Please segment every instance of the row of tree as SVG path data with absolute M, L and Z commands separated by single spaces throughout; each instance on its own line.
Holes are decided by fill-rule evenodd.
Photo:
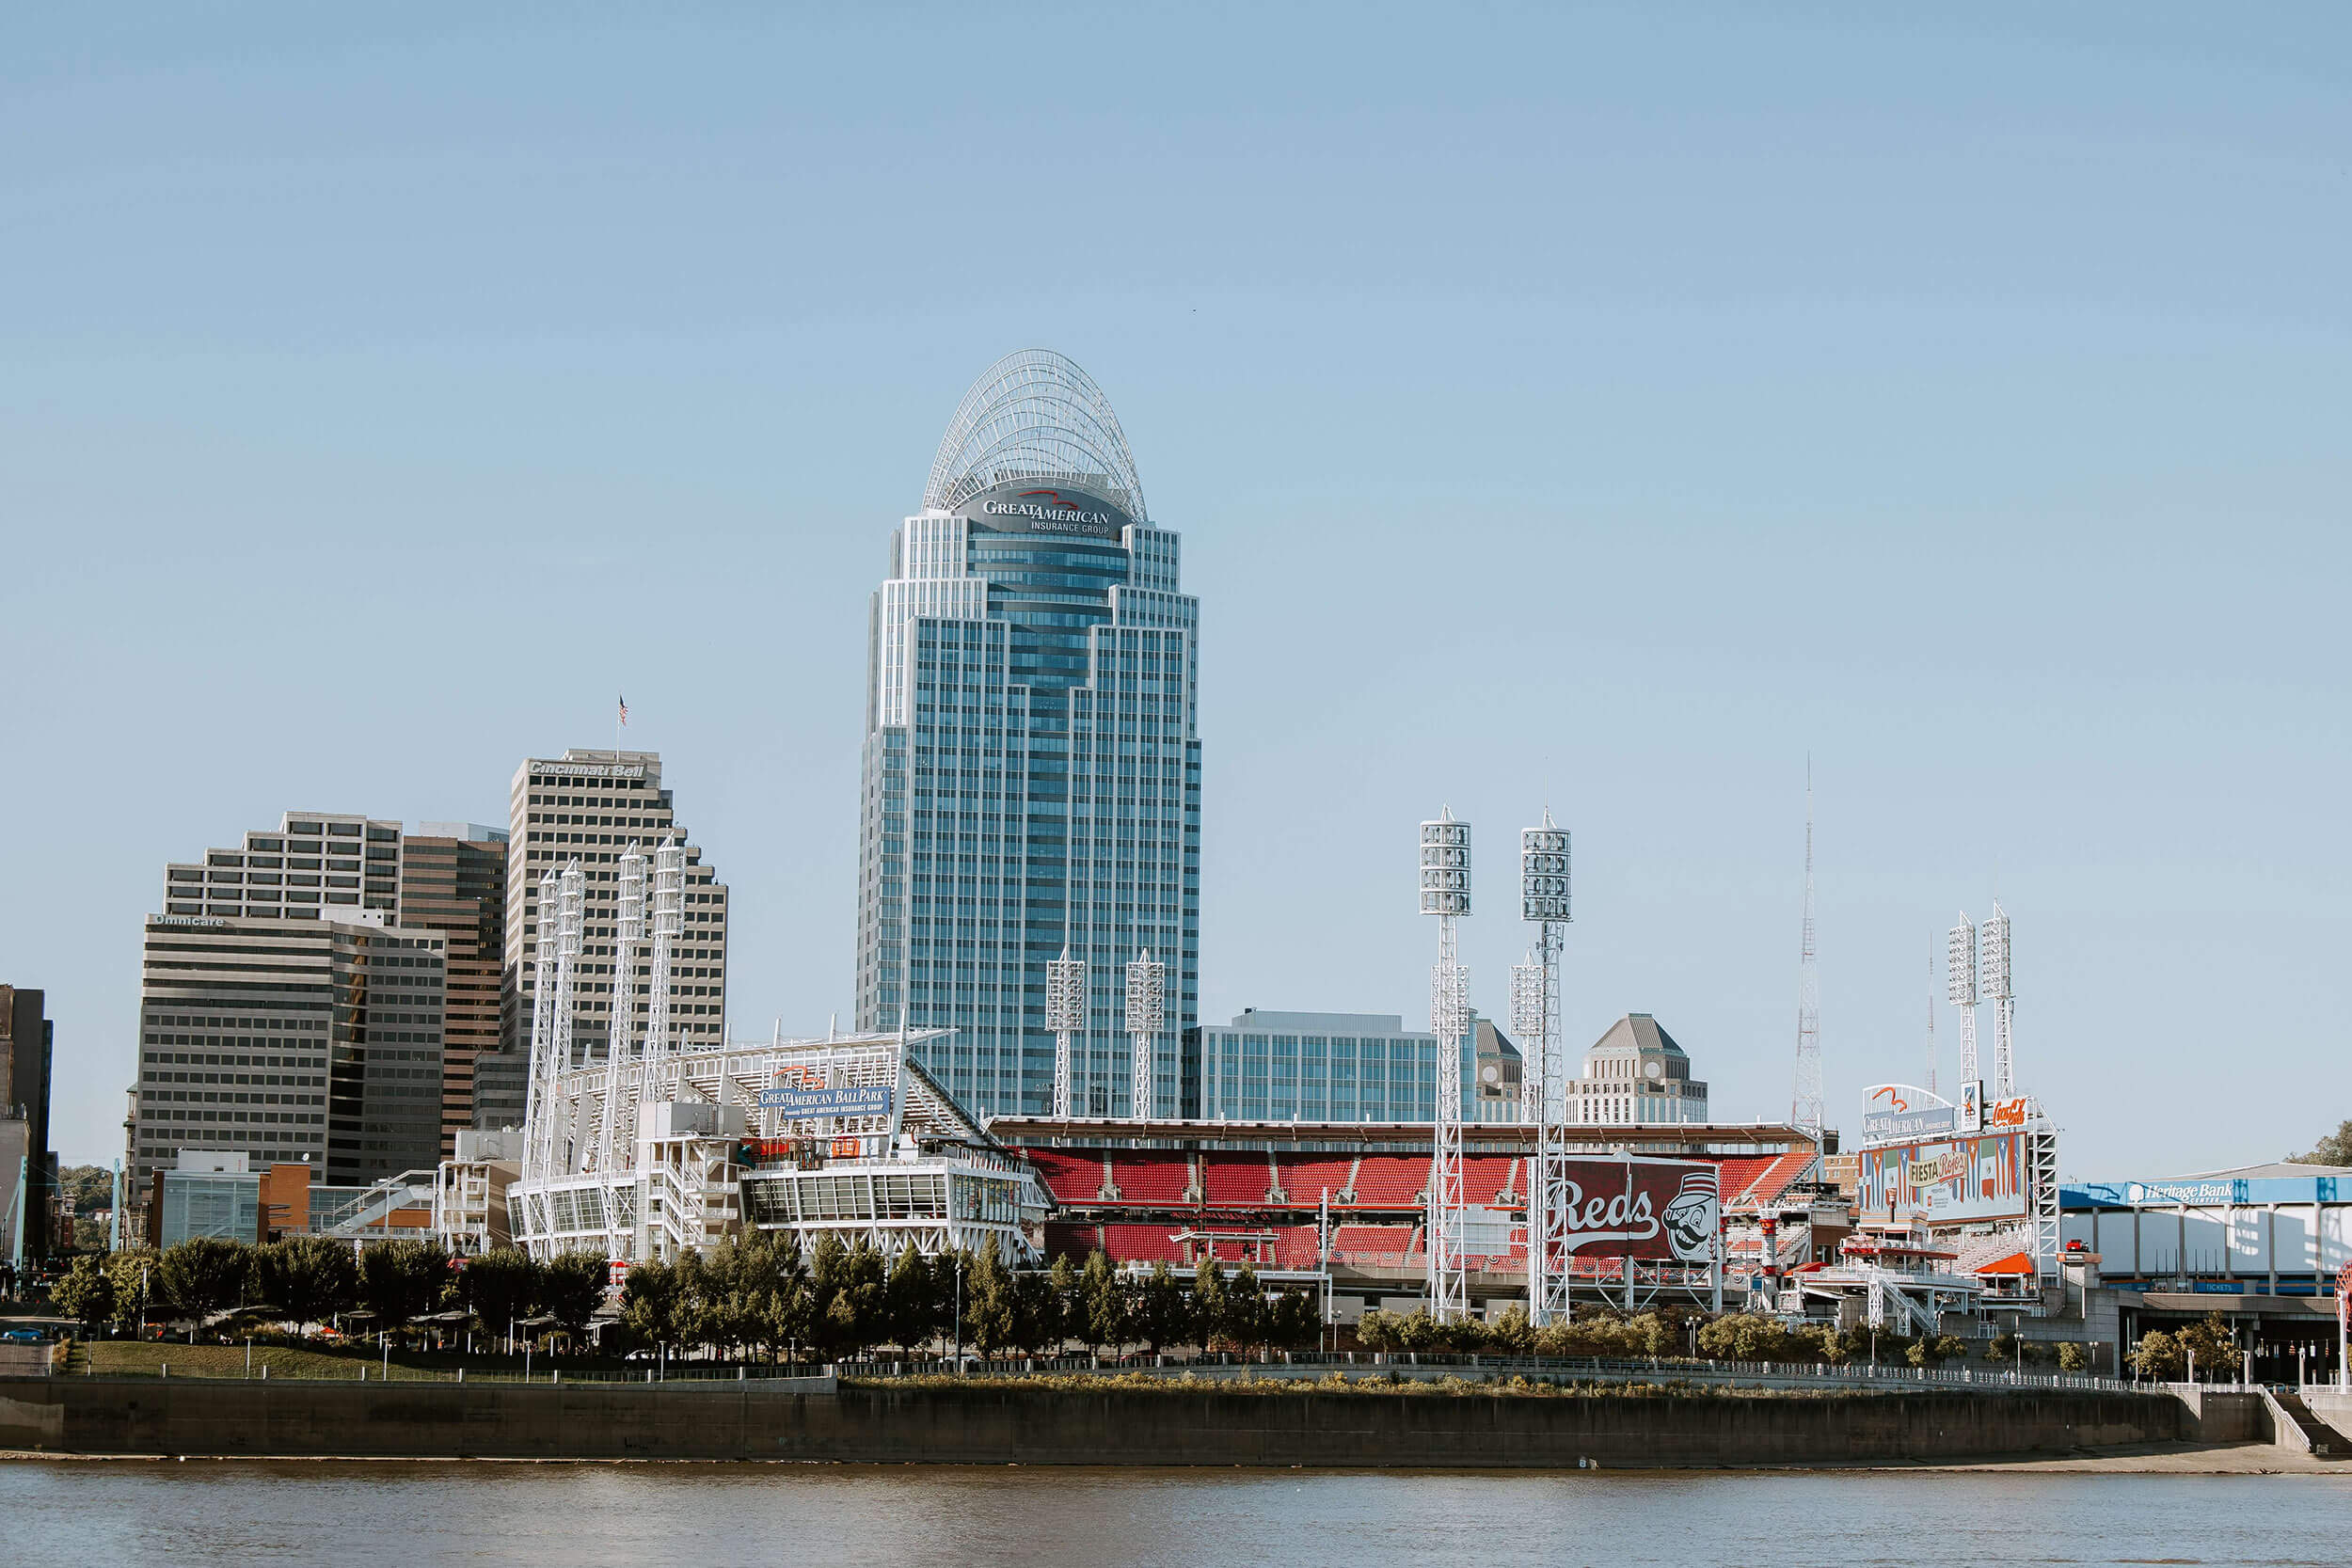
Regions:
M 519 1249 L 501 1249 L 460 1261 L 432 1241 L 397 1241 L 375 1243 L 356 1254 L 352 1244 L 317 1236 L 295 1236 L 260 1246 L 222 1238 L 194 1238 L 165 1250 L 133 1249 L 106 1256 L 80 1255 L 52 1293 L 59 1309 L 87 1324 L 135 1325 L 141 1322 L 185 1320 L 199 1325 L 226 1313 L 292 1325 L 295 1331 L 364 1312 L 371 1330 L 403 1331 L 422 1316 L 460 1308 L 469 1311 L 486 1332 L 503 1335 L 517 1321 L 538 1317 L 575 1333 L 584 1327 L 603 1299 L 608 1269 L 602 1255 L 580 1251 L 539 1264 Z
M 1858 1327 L 1841 1330 L 1827 1323 L 1790 1326 L 1775 1316 L 1740 1313 L 1712 1317 L 1669 1308 L 1634 1314 L 1590 1305 L 1564 1323 L 1534 1328 L 1522 1307 L 1514 1307 L 1496 1319 L 1439 1322 L 1422 1309 L 1408 1314 L 1368 1311 L 1358 1325 L 1358 1342 L 1366 1349 L 1554 1357 L 1697 1355 L 1719 1359 L 1795 1364 L 1849 1364 L 1871 1358 L 1931 1367 L 1967 1355 L 1970 1341 L 1949 1335 L 1913 1337 Z M 2067 1370 L 2086 1370 L 2091 1362 L 2089 1346 L 2070 1343 L 2046 1348 L 2003 1334 L 1989 1342 L 1989 1357 L 2003 1364 L 2045 1364 L 2051 1359 Z
M 952 1343 L 988 1354 L 1055 1354 L 1074 1343 L 1096 1349 L 1197 1347 L 1212 1349 L 1306 1348 L 1317 1342 L 1322 1327 L 1318 1304 L 1301 1291 L 1264 1289 L 1246 1262 L 1228 1277 L 1219 1263 L 1204 1262 L 1188 1289 L 1164 1263 L 1143 1277 L 1122 1273 L 1098 1249 L 1082 1267 L 1064 1255 L 1045 1272 L 1014 1273 L 989 1250 L 930 1257 L 907 1248 L 891 1260 L 864 1240 L 852 1244 L 827 1234 L 808 1255 L 762 1232 L 726 1242 L 708 1257 L 688 1254 L 674 1263 L 642 1262 L 628 1271 L 623 1291 L 623 1323 L 643 1342 L 700 1347 L 723 1355 L 749 1350 L 772 1357 L 810 1351 L 834 1361 L 861 1356 L 889 1346 L 914 1356 Z

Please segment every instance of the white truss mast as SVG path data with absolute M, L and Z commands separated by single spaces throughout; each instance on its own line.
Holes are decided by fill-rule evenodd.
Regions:
M 1425 1201 L 1428 1293 L 1431 1314 L 1442 1320 L 1461 1319 L 1469 1310 L 1463 1182 L 1463 1037 L 1467 1017 L 1467 971 L 1458 959 L 1457 919 L 1470 912 L 1471 825 L 1454 819 L 1447 808 L 1438 819 L 1422 823 L 1420 830 L 1420 911 L 1439 918 L 1439 956 L 1432 973 L 1432 1029 L 1438 1041 L 1432 1168 Z
M 1047 964 L 1046 1026 L 1056 1036 L 1056 1048 L 1052 1115 L 1065 1119 L 1073 1114 L 1073 1037 L 1085 1030 L 1089 984 L 1088 962 L 1071 958 L 1067 945 L 1059 957 Z
M 2012 1056 L 2013 994 L 2010 919 L 1996 898 L 1993 914 L 1979 928 L 1979 998 L 1994 1006 L 1994 1048 L 1992 1097 L 1999 1101 L 2013 1098 L 2016 1094 Z
M 1132 1049 L 1132 1114 L 1136 1120 L 1147 1120 L 1154 1117 L 1155 1040 L 1165 1026 L 1165 964 L 1154 960 L 1147 948 L 1125 968 L 1125 1013 Z
M 671 1031 L 672 973 L 674 950 L 682 934 L 684 895 L 684 852 L 672 837 L 665 836 L 653 857 L 652 917 L 653 942 L 647 1027 L 643 1053 L 648 1057 L 671 1053 L 676 1047 Z
M 1569 1315 L 1566 1101 L 1568 1097 L 1561 1017 L 1560 960 L 1570 913 L 1570 836 L 1546 811 L 1542 825 L 1522 832 L 1522 915 L 1537 927 L 1537 942 L 1529 962 L 1514 970 L 1514 1022 L 1524 1052 L 1522 1114 L 1536 1131 L 1528 1190 L 1529 1315 L 1535 1326 L 1566 1321 Z
M 1960 924 L 1949 930 L 1947 944 L 1947 999 L 1960 1009 L 1960 1031 L 1957 1090 L 1963 1095 L 1979 1080 L 1975 1010 L 1979 995 L 1977 929 L 1963 911 Z
M 527 1093 L 525 1168 L 543 1176 L 569 1163 L 575 1129 L 566 1120 L 556 1085 L 572 1068 L 572 1011 L 582 929 L 582 875 L 576 861 L 559 875 L 550 868 L 541 882 L 535 954 L 533 1039 Z

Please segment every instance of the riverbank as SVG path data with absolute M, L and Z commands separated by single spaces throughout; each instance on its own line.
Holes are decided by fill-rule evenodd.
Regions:
M 1845 1391 L 1786 1395 L 1638 1386 L 1580 1391 L 1491 1386 L 1246 1390 L 1210 1386 L 1059 1388 L 1011 1382 L 758 1380 L 739 1384 L 573 1385 L 371 1383 L 83 1377 L 0 1380 L 0 1448 L 55 1453 L 306 1457 L 777 1460 L 801 1463 L 1457 1469 L 1653 1468 L 1904 1465 L 2154 1448 L 2181 1440 L 2184 1407 L 2170 1396 L 2046 1390 Z

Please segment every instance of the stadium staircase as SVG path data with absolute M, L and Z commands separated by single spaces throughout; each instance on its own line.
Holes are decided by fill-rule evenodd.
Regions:
M 2352 1446 L 2331 1427 L 2313 1413 L 2298 1394 L 2281 1391 L 2271 1394 L 2271 1398 L 2279 1411 L 2286 1415 L 2301 1433 L 2308 1451 L 2318 1457 L 2336 1457 L 2352 1455 Z

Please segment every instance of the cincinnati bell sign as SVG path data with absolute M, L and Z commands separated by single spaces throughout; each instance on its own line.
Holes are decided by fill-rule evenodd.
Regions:
M 964 515 L 977 528 L 991 531 L 1071 535 L 1105 540 L 1119 540 L 1129 519 L 1121 510 L 1095 497 L 1073 489 L 1004 486 L 988 492 L 967 504 Z

